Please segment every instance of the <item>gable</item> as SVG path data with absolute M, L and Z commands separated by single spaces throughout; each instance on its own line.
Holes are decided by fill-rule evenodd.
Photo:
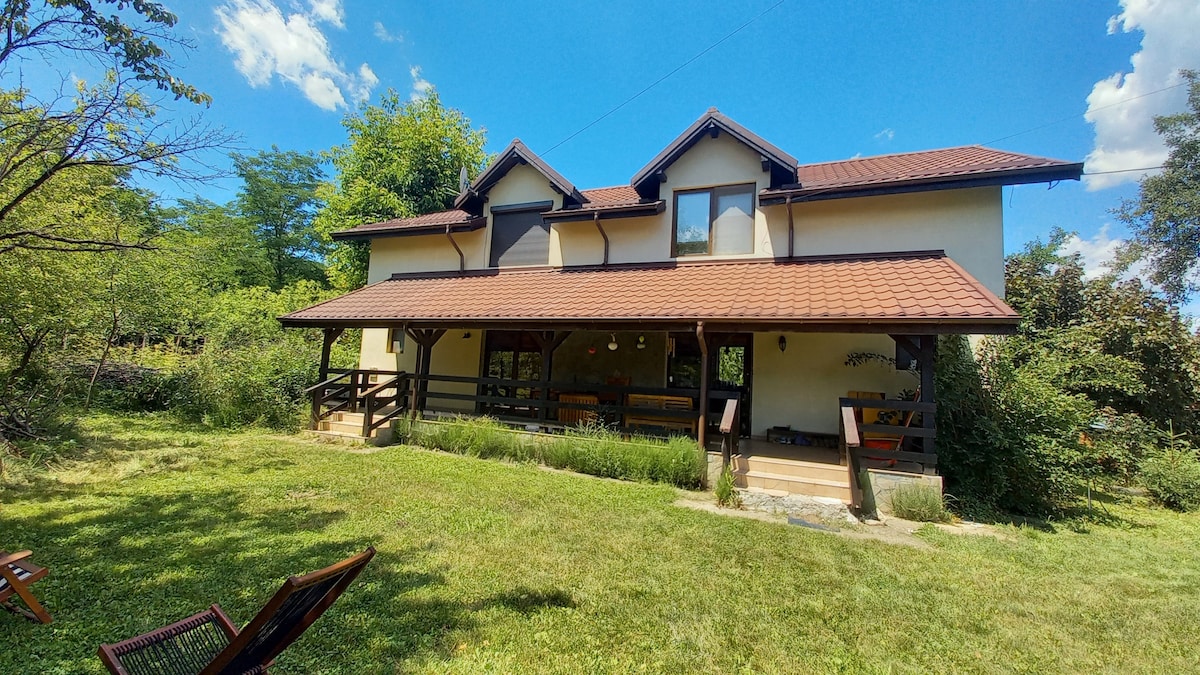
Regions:
M 794 183 L 798 164 L 796 159 L 721 113 L 715 108 L 710 108 L 706 113 L 679 136 L 633 177 L 631 184 L 642 198 L 657 199 L 660 193 L 659 185 L 667 180 L 667 171 L 679 160 L 704 138 L 718 139 L 724 136 L 737 142 L 756 157 L 760 171 L 769 175 L 767 187 L 775 187 Z
M 576 187 L 534 153 L 518 139 L 514 139 L 510 144 L 455 200 L 455 207 L 474 215 L 481 215 L 489 191 L 516 167 L 528 167 L 539 174 L 554 192 L 562 195 L 564 203 L 577 205 L 587 201 Z

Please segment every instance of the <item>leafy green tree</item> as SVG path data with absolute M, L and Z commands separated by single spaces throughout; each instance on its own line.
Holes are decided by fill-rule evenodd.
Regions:
M 324 270 L 321 261 L 325 252 L 325 244 L 312 227 L 313 217 L 322 205 L 316 191 L 323 176 L 319 160 L 310 154 L 280 150 L 273 145 L 270 151 L 261 151 L 253 156 L 233 154 L 235 170 L 244 183 L 236 201 L 238 215 L 252 225 L 270 268 L 271 288 L 278 289 L 297 279 L 324 280 Z
M 30 227 L 34 219 L 17 214 L 41 191 L 49 189 L 55 177 L 104 166 L 126 176 L 135 171 L 187 181 L 213 175 L 211 170 L 193 160 L 198 153 L 226 145 L 230 137 L 195 118 L 169 122 L 161 116 L 160 98 L 167 96 L 207 105 L 211 98 L 180 79 L 171 70 L 171 56 L 165 47 L 189 47 L 171 35 L 177 18 L 157 2 L 118 0 L 7 0 L 0 8 L 0 75 L 9 74 L 25 61 L 36 61 L 63 68 L 61 86 L 38 91 L 23 88 L 0 90 L 0 219 L 0 254 L 20 249 L 90 252 L 116 247 L 149 246 L 149 239 L 113 240 L 83 236 L 72 230 L 72 213 L 60 211 Z M 67 69 L 101 67 L 105 75 L 98 84 L 72 83 Z
M 357 115 L 347 116 L 342 122 L 349 135 L 347 144 L 331 149 L 328 155 L 338 172 L 337 184 L 324 192 L 326 203 L 313 224 L 326 239 L 330 233 L 368 223 L 413 216 L 450 208 L 458 192 L 459 174 L 464 166 L 472 178 L 481 170 L 486 160 L 484 131 L 475 129 L 459 110 L 444 107 L 435 90 L 416 100 L 403 99 L 396 91 L 389 90 L 377 105 L 365 105 Z M 365 284 L 368 253 L 366 245 L 337 243 L 327 258 L 329 277 L 336 287 L 343 289 L 357 288 Z
M 1116 211 L 1118 217 L 1128 225 L 1134 234 L 1133 245 L 1127 253 L 1128 262 L 1140 258 L 1148 262 L 1151 281 L 1161 287 L 1172 300 L 1179 302 L 1197 288 L 1196 277 L 1200 260 L 1200 71 L 1184 70 L 1182 74 L 1188 83 L 1188 110 L 1172 115 L 1155 117 L 1154 125 L 1169 150 L 1169 155 L 1160 174 L 1145 177 L 1141 182 L 1138 199 L 1124 202 Z
M 214 293 L 235 288 L 271 285 L 273 278 L 272 269 L 253 225 L 239 213 L 235 203 L 223 205 L 201 198 L 190 200 L 182 200 L 171 210 L 169 231 L 159 240 L 159 247 L 177 252 L 180 263 L 194 278 L 201 292 Z

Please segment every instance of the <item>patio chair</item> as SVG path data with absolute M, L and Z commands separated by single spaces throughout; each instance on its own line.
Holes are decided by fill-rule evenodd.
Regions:
M 370 546 L 366 551 L 324 569 L 302 576 L 289 577 L 262 610 L 239 632 L 218 605 L 173 624 L 121 642 L 100 647 L 98 655 L 113 675 L 248 675 L 265 673 L 275 657 L 296 640 L 343 592 L 376 553 Z
M 52 623 L 52 617 L 40 604 L 29 588 L 31 584 L 47 576 L 48 570 L 27 560 L 32 551 L 27 550 L 14 553 L 0 552 L 0 605 L 13 612 L 44 624 Z M 14 605 L 11 600 L 14 595 L 21 599 L 26 608 Z
M 595 409 L 566 408 L 560 408 L 558 412 L 558 421 L 565 426 L 576 426 L 582 424 L 589 424 L 597 420 L 597 414 Z M 599 405 L 599 398 L 592 394 L 582 394 L 564 393 L 559 396 L 559 401 L 563 403 L 586 404 L 594 407 Z

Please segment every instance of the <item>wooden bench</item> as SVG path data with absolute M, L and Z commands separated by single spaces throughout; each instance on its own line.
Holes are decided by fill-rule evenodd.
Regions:
M 665 395 L 628 394 L 626 406 L 634 408 L 647 408 L 647 413 L 635 412 L 626 413 L 623 420 L 623 426 L 628 429 L 643 427 L 650 427 L 681 431 L 694 435 L 697 433 L 698 417 L 699 413 L 689 419 L 681 417 L 654 415 L 653 410 L 669 410 L 695 412 L 693 408 L 693 399 L 689 397 Z

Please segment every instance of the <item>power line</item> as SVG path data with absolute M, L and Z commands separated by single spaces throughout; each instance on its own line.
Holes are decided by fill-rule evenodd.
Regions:
M 1036 131 L 1084 116 L 1090 112 L 1094 112 L 1114 107 L 1155 94 L 1185 86 L 1189 82 L 1184 82 L 1166 87 L 1143 94 L 1125 99 L 1081 113 L 1075 114 L 1052 121 L 1042 125 L 1006 136 L 987 141 L 982 144 L 987 145 L 1005 140 Z
M 777 2 L 753 17 L 726 35 L 636 93 L 546 150 L 541 155 L 546 155 L 608 117 L 649 91 L 673 75 L 705 55 L 787 1 L 779 0 Z
M 1081 175 L 1089 176 L 1087 175 L 1100 175 L 1120 173 L 1156 170 L 1164 168 L 1163 164 L 1159 166 L 1114 170 L 1091 172 L 1085 172 Z

